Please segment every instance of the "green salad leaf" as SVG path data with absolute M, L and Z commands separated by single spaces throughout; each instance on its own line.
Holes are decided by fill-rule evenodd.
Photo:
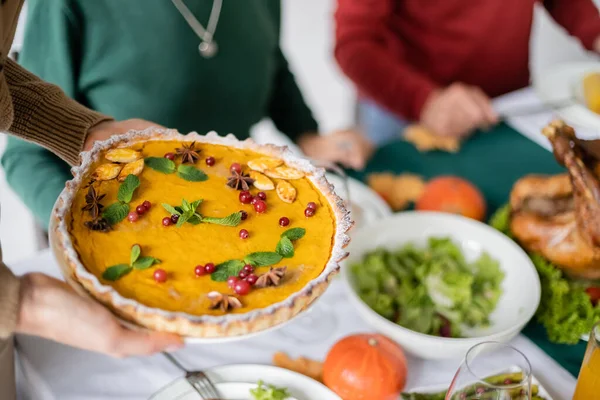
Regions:
M 354 275 L 358 294 L 376 313 L 411 330 L 427 334 L 457 337 L 461 336 L 461 326 L 485 326 L 489 324 L 489 316 L 495 308 L 502 293 L 501 285 L 504 276 L 498 262 L 485 253 L 473 262 L 467 262 L 459 247 L 448 238 L 429 238 L 427 246 L 419 248 L 413 244 L 408 244 L 394 251 L 378 249 L 365 255 L 362 261 L 351 265 L 351 271 Z
M 251 394 L 254 400 L 284 400 L 289 399 L 290 395 L 287 389 L 283 388 L 278 388 L 272 385 L 266 385 L 263 381 L 259 381 L 256 388 L 250 390 L 250 394 Z
M 591 331 L 593 326 L 600 318 L 600 305 L 594 306 L 586 292 L 586 285 L 568 278 L 560 269 L 538 254 L 530 253 L 529 255 L 540 277 L 542 293 L 540 305 L 536 313 L 536 320 L 543 325 L 547 332 L 549 340 L 555 343 L 568 344 L 574 344 L 578 343 L 582 335 L 587 334 Z M 497 211 L 490 220 L 490 225 L 505 234 L 512 238 L 510 230 L 510 206 L 506 205 Z

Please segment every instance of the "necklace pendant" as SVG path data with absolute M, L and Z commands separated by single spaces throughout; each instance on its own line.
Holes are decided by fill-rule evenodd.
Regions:
M 211 58 L 215 56 L 218 51 L 218 47 L 215 41 L 202 41 L 199 45 L 198 50 L 199 48 L 200 55 L 205 58 Z

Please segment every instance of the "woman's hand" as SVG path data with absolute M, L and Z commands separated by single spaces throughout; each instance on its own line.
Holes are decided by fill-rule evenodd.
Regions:
M 373 152 L 373 146 L 363 135 L 354 130 L 343 130 L 324 135 L 320 135 L 316 133 L 307 133 L 300 137 L 298 144 L 304 154 L 312 159 L 339 163 L 347 167 L 357 170 L 363 169 Z
M 135 331 L 124 328 L 109 311 L 97 302 L 77 294 L 65 283 L 40 273 L 33 273 L 22 276 L 21 283 L 20 307 L 16 332 L 38 336 L 72 346 L 117 357 L 148 355 L 158 352 L 176 350 L 184 345 L 181 337 L 168 333 Z
M 122 134 L 132 130 L 143 130 L 151 127 L 164 128 L 164 127 L 152 122 L 140 119 L 129 119 L 122 121 L 103 121 L 90 128 L 84 145 L 84 150 L 90 150 L 95 142 L 105 140 L 116 134 Z
M 421 113 L 420 123 L 426 128 L 435 134 L 460 138 L 466 137 L 478 128 L 485 129 L 498 122 L 498 115 L 493 109 L 489 97 L 478 87 L 470 86 L 459 83 L 455 83 L 447 88 L 432 94 L 425 104 Z

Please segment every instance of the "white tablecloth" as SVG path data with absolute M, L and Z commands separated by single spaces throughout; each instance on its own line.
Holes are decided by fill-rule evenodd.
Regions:
M 101 355 L 68 347 L 54 342 L 34 337 L 17 336 L 17 345 L 22 372 L 19 384 L 26 399 L 43 400 L 97 400 L 110 398 L 128 400 L 143 400 L 166 384 L 181 376 L 181 372 L 168 363 L 162 355 L 144 358 L 114 359 Z M 317 310 L 308 314 L 316 317 L 320 315 L 326 318 L 322 323 L 330 323 L 329 312 L 335 311 L 335 330 L 330 337 L 310 343 L 301 342 L 287 335 L 292 331 L 299 332 L 305 328 L 306 317 L 299 317 L 281 329 L 237 342 L 206 345 L 189 345 L 174 354 L 185 366 L 195 369 L 202 369 L 220 365 L 238 363 L 270 363 L 273 352 L 282 350 L 295 357 L 301 355 L 318 359 L 323 359 L 328 349 L 340 338 L 354 332 L 363 332 L 372 330 L 360 318 L 344 298 L 346 289 L 342 281 L 336 278 L 329 289 L 316 305 Z M 523 336 L 518 336 L 512 344 L 526 354 L 532 364 L 535 375 L 557 400 L 571 399 L 575 383 L 575 379 L 533 343 Z M 408 388 L 449 383 L 461 360 L 437 361 L 425 361 L 409 357 Z M 58 269 L 50 252 L 46 251 L 36 257 L 12 266 L 17 274 L 38 271 L 59 277 Z M 489 361 L 501 367 L 506 367 L 500 356 Z

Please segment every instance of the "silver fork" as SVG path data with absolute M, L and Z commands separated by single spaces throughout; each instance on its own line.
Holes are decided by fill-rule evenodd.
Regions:
M 189 371 L 179 363 L 175 357 L 168 353 L 164 352 L 162 354 L 174 365 L 185 373 L 185 377 L 188 382 L 204 400 L 222 400 L 217 390 L 214 385 L 203 371 Z

